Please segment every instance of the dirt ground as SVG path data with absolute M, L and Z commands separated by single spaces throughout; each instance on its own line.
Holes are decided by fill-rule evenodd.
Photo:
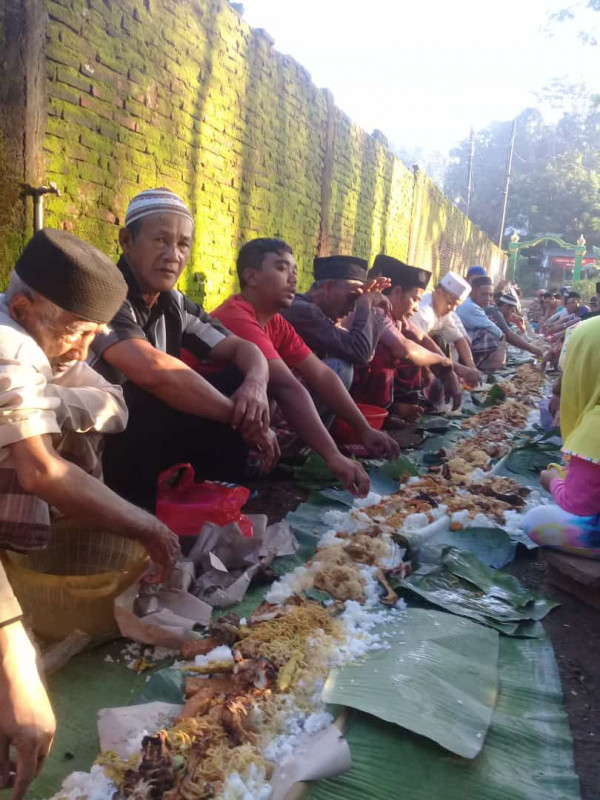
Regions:
M 520 550 L 516 560 L 507 569 L 528 588 L 542 593 L 562 603 L 543 622 L 552 640 L 562 682 L 564 699 L 573 738 L 576 769 L 580 778 L 582 800 L 600 800 L 600 611 L 584 604 L 577 599 L 553 586 L 547 579 L 546 565 L 543 552 L 535 551 L 528 553 Z M 306 498 L 307 493 L 289 480 L 271 480 L 254 483 L 255 494 L 245 508 L 248 513 L 266 513 L 271 523 L 279 520 Z
M 538 550 L 526 555 L 521 555 L 506 569 L 518 578 L 526 587 L 544 594 L 562 603 L 544 619 L 544 625 L 552 640 L 562 682 L 564 699 L 573 738 L 576 769 L 580 778 L 582 800 L 600 800 L 600 610 L 588 606 L 572 596 L 560 590 L 548 581 L 544 553 Z

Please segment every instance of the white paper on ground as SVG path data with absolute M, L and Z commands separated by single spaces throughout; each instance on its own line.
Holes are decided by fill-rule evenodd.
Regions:
M 287 521 L 281 521 L 266 528 L 259 553 L 261 557 L 277 557 L 293 555 L 299 547 L 294 535 L 291 527 Z
M 145 644 L 162 646 L 177 650 L 183 641 L 189 637 L 195 625 L 208 625 L 212 611 L 212 607 L 186 592 L 160 592 L 166 599 L 160 598 L 164 607 L 160 611 L 139 618 L 134 611 L 134 604 L 139 588 L 139 583 L 135 583 L 114 600 L 114 612 L 121 634 L 125 637 Z M 192 612 L 192 617 L 187 616 Z M 193 612 L 189 609 L 193 606 Z
M 101 751 L 115 751 L 120 758 L 126 759 L 141 749 L 141 741 L 144 735 L 154 735 L 158 731 L 172 726 L 176 717 L 180 712 L 183 706 L 158 701 L 145 704 L 114 708 L 100 709 L 97 716 L 97 725 Z
M 277 765 L 271 779 L 272 791 L 272 800 L 285 800 L 286 796 L 294 784 L 302 781 L 317 780 L 336 776 L 351 768 L 351 757 L 349 745 L 337 725 L 331 725 L 315 736 L 309 738 L 296 748 L 293 755 L 284 761 L 281 765 Z
M 210 605 L 187 592 L 181 591 L 169 591 L 163 590 L 159 592 L 159 599 L 164 608 L 170 611 L 177 616 L 190 620 L 193 624 L 208 625 L 211 617 L 212 609 Z

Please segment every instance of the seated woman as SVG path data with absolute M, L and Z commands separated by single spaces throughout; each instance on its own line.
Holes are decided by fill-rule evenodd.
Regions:
M 411 323 L 409 318 L 416 313 L 421 298 L 431 276 L 430 272 L 408 265 L 392 257 L 379 254 L 375 261 L 369 277 L 383 276 L 390 279 L 391 287 L 384 291 L 390 302 L 390 316 L 384 316 L 383 329 L 373 357 L 367 366 L 356 369 L 351 394 L 357 402 L 372 404 L 387 408 L 405 420 L 413 420 L 426 410 L 434 410 L 443 398 L 452 399 L 454 408 L 458 408 L 463 397 L 452 359 L 446 357 L 431 337 Z
M 564 479 L 559 471 L 553 468 L 542 471 L 540 479 L 543 487 L 552 493 L 556 505 L 535 507 L 525 517 L 525 529 L 531 539 L 541 545 L 566 552 L 593 558 L 600 558 L 600 347 L 600 318 L 596 317 L 581 323 L 570 337 L 566 351 L 560 399 L 560 421 L 564 452 L 568 459 L 568 467 Z

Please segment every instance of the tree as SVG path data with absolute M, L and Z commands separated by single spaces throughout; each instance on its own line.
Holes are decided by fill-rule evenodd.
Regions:
M 555 125 L 547 125 L 537 108 L 526 109 L 518 116 L 514 159 L 505 230 L 513 228 L 530 235 L 552 232 L 574 241 L 583 233 L 590 244 L 600 244 L 599 176 L 600 172 L 600 108 L 584 86 L 555 79 L 539 96 L 546 105 L 564 112 Z M 498 236 L 505 171 L 512 121 L 494 123 L 476 134 L 473 184 L 474 190 L 470 213 L 471 219 L 495 241 Z M 465 192 L 469 142 L 466 138 L 452 153 L 452 161 L 446 174 L 445 191 L 460 207 Z
M 496 241 L 501 217 L 505 171 L 513 121 L 493 123 L 476 134 L 473 167 L 473 195 L 469 217 L 491 238 Z M 536 108 L 524 109 L 517 119 L 513 176 L 526 172 L 537 158 L 547 156 L 543 147 L 545 131 L 542 115 Z M 467 168 L 470 145 L 469 139 L 465 139 L 451 153 L 451 162 L 446 173 L 444 192 L 464 211 L 467 177 Z
M 576 0 L 569 5 L 555 12 L 548 15 L 548 23 L 546 30 L 549 35 L 553 34 L 554 29 L 557 24 L 574 23 L 578 26 L 577 36 L 584 45 L 598 46 L 600 33 L 598 30 L 597 20 L 593 17 L 593 12 L 600 12 L 600 0 Z M 580 26 L 586 25 L 585 29 Z
M 531 233 L 536 234 L 547 232 L 555 233 L 573 243 L 583 233 L 589 246 L 600 244 L 600 163 L 593 170 L 586 165 L 584 156 L 581 152 L 571 151 L 558 155 L 546 164 L 540 162 L 530 174 L 515 179 L 511 197 L 511 206 L 513 210 L 518 208 L 526 210 Z

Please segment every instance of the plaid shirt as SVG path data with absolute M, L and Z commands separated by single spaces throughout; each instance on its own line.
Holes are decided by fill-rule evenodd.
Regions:
M 108 383 L 85 363 L 78 363 L 54 379 L 48 359 L 31 336 L 11 318 L 4 299 L 0 294 L 0 547 L 23 551 L 44 547 L 48 541 L 50 530 L 49 506 L 44 500 L 26 492 L 19 484 L 9 445 L 32 437 L 52 434 L 55 446 L 62 455 L 92 473 L 97 472 L 98 458 L 83 435 L 98 439 L 98 434 L 120 432 L 127 423 L 127 411 L 120 388 Z

